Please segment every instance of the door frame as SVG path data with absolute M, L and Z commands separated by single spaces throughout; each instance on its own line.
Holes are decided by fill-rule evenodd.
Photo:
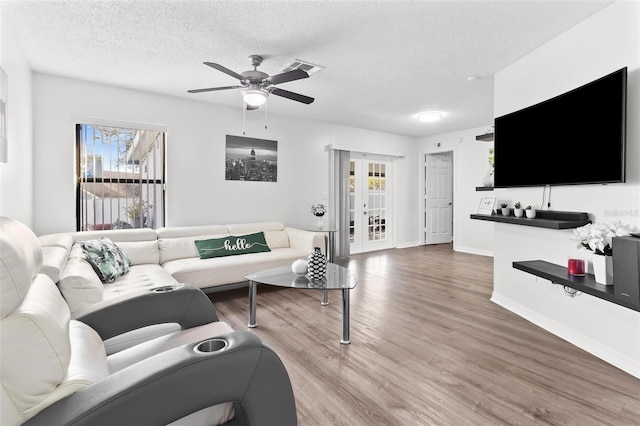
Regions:
M 426 240 L 425 236 L 426 232 L 426 226 L 424 218 L 426 213 L 424 199 L 427 172 L 425 171 L 428 166 L 426 159 L 427 155 L 448 153 L 452 153 L 452 183 L 451 187 L 452 197 L 452 234 L 453 242 L 455 245 L 456 227 L 456 210 L 457 206 L 456 187 L 456 180 L 455 176 L 456 166 L 456 150 L 452 148 L 437 147 L 437 148 L 420 153 L 418 161 L 419 163 L 419 176 L 420 176 L 418 192 L 419 202 L 419 223 L 418 227 L 420 234 L 419 239 L 420 245 L 426 245 Z
M 388 214 L 387 218 L 391 218 L 391 226 L 386 225 L 387 241 L 390 249 L 396 247 L 396 221 L 395 219 L 397 211 L 397 197 L 396 193 L 397 189 L 396 168 L 396 157 L 389 155 L 356 151 L 351 151 L 351 160 L 357 159 L 358 160 L 378 162 L 383 162 L 387 163 L 387 173 L 389 180 L 387 180 L 387 187 L 388 193 L 386 202 Z M 360 241 L 360 249 L 364 248 L 364 241 Z M 363 253 L 368 251 L 358 251 Z

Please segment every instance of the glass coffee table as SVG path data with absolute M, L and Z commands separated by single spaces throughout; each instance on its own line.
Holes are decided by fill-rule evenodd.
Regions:
M 279 267 L 251 274 L 243 277 L 249 281 L 249 322 L 248 327 L 257 327 L 256 312 L 257 284 L 263 284 L 275 286 L 302 289 L 310 289 L 326 291 L 335 290 L 342 290 L 342 311 L 343 316 L 342 327 L 342 335 L 341 344 L 350 344 L 350 324 L 349 303 L 350 290 L 356 287 L 357 281 L 356 277 L 347 268 L 331 263 L 327 263 L 327 273 L 325 278 L 320 281 L 312 281 L 306 276 L 299 277 L 294 274 L 290 266 Z

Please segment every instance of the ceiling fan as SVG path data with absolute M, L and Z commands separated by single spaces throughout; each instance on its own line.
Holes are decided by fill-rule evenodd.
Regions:
M 242 89 L 244 100 L 247 105 L 247 109 L 251 110 L 258 109 L 259 106 L 265 103 L 269 94 L 279 96 L 306 104 L 311 104 L 314 100 L 314 98 L 285 90 L 275 87 L 275 85 L 309 77 L 308 73 L 302 69 L 298 69 L 270 76 L 256 69 L 261 65 L 263 58 L 257 55 L 250 55 L 249 58 L 254 69 L 239 74 L 217 63 L 204 62 L 204 64 L 233 77 L 240 81 L 240 85 L 198 89 L 188 90 L 188 93 L 198 93 L 234 89 Z

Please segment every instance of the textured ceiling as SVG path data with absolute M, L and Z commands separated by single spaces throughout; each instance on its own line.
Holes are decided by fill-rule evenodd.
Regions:
M 234 85 L 238 81 L 201 63 L 205 61 L 218 63 L 238 73 L 251 69 L 247 55 L 258 54 L 266 58 L 259 70 L 272 75 L 280 72 L 296 58 L 327 67 L 308 79 L 283 84 L 278 87 L 316 98 L 313 104 L 307 105 L 271 95 L 268 102 L 269 112 L 418 137 L 485 125 L 493 120 L 493 75 L 502 69 L 607 5 L 611 1 L 378 1 L 374 2 L 348 1 L 260 1 L 13 1 L 1 0 L 2 25 L 7 25 L 34 71 L 239 107 L 242 99 L 238 90 L 188 95 L 187 89 Z M 447 115 L 438 123 L 420 123 L 411 116 L 428 108 L 443 111 Z M 480 77 L 468 82 L 471 75 Z

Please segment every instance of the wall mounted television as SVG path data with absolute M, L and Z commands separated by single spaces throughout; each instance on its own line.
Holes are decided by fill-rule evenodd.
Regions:
M 618 183 L 625 182 L 626 142 L 626 115 L 627 67 L 555 97 L 512 113 L 497 117 L 494 124 L 494 146 L 495 150 L 494 183 L 495 188 L 559 185 Z

